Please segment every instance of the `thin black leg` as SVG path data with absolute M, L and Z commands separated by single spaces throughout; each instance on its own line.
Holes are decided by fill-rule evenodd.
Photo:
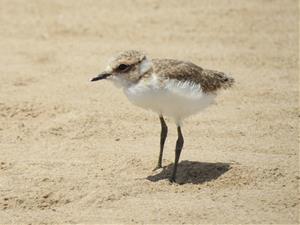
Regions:
M 183 147 L 184 141 L 184 139 L 181 131 L 181 127 L 179 125 L 177 128 L 178 136 L 178 138 L 176 143 L 175 156 L 175 160 L 174 164 L 173 171 L 172 175 L 170 179 L 171 182 L 175 182 L 176 177 L 177 167 L 181 152 Z
M 160 151 L 159 156 L 158 163 L 155 169 L 163 168 L 162 167 L 162 163 L 163 151 L 166 138 L 167 138 L 168 128 L 162 115 L 161 117 L 160 115 L 159 120 L 160 118 L 161 128 L 160 145 Z

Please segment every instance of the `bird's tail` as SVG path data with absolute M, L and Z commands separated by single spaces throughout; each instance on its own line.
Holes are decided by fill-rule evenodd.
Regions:
M 228 74 L 228 75 L 222 72 L 214 71 L 215 79 L 216 77 L 219 82 L 219 84 L 221 88 L 225 89 L 229 88 L 234 85 L 235 81 L 234 78 L 232 78 L 231 74 Z
M 224 84 L 224 88 L 228 88 L 234 85 L 235 81 L 231 74 L 228 75 L 224 74 L 225 78 L 224 76 L 224 82 L 223 80 Z

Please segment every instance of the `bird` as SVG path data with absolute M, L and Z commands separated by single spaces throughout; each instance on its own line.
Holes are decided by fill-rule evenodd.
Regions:
M 177 128 L 177 139 L 175 147 L 175 158 L 172 172 L 169 179 L 171 183 L 176 182 L 176 177 L 178 164 L 184 143 L 182 128 L 183 120 L 190 116 L 198 113 L 206 108 L 210 105 L 215 102 L 215 98 L 219 90 L 229 88 L 234 84 L 234 80 L 230 75 L 214 70 L 205 69 L 189 61 L 183 61 L 175 59 L 163 58 L 151 58 L 142 51 L 134 50 L 125 50 L 116 54 L 110 59 L 106 68 L 98 75 L 93 77 L 90 81 L 108 80 L 113 82 L 116 86 L 121 88 L 129 101 L 138 106 L 156 113 L 159 119 L 161 127 L 160 138 L 160 145 L 158 161 L 154 170 L 162 168 L 162 162 L 164 147 L 168 132 L 168 127 L 165 121 L 165 117 L 173 118 Z

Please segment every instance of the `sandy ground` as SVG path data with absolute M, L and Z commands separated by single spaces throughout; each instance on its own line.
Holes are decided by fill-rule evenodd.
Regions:
M 298 186 L 299 182 L 298 151 L 298 122 L 300 115 L 298 109 L 298 12 L 297 1 L 266 0 L 236 1 L 225 0 L 165 1 L 92 1 L 0 0 L 0 21 L 0 224 L 31 223 L 170 223 L 264 223 L 288 224 L 297 223 L 299 208 Z M 176 137 L 176 128 L 172 120 L 167 120 L 170 132 L 167 140 L 162 171 L 153 172 L 158 157 L 160 124 L 157 115 L 131 105 L 121 91 L 108 82 L 88 83 L 89 78 L 101 71 L 112 54 L 122 49 L 142 49 L 152 57 L 166 57 L 190 60 L 204 67 L 232 73 L 237 82 L 233 89 L 222 92 L 214 105 L 204 112 L 187 120 L 184 125 L 185 144 L 178 173 L 178 180 L 182 185 L 170 185 L 167 179 L 172 167 Z

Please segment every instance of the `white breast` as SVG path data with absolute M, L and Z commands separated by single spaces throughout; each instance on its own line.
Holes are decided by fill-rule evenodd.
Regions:
M 142 80 L 137 84 L 124 89 L 124 91 L 127 96 L 132 103 L 146 109 L 149 109 L 159 114 L 169 116 L 175 119 L 178 124 L 185 118 L 202 110 L 214 101 L 215 95 L 211 94 L 207 94 L 203 92 L 201 86 L 192 82 L 184 81 L 186 82 L 179 81 L 174 79 L 160 80 L 157 76 L 153 75 L 150 79 Z

